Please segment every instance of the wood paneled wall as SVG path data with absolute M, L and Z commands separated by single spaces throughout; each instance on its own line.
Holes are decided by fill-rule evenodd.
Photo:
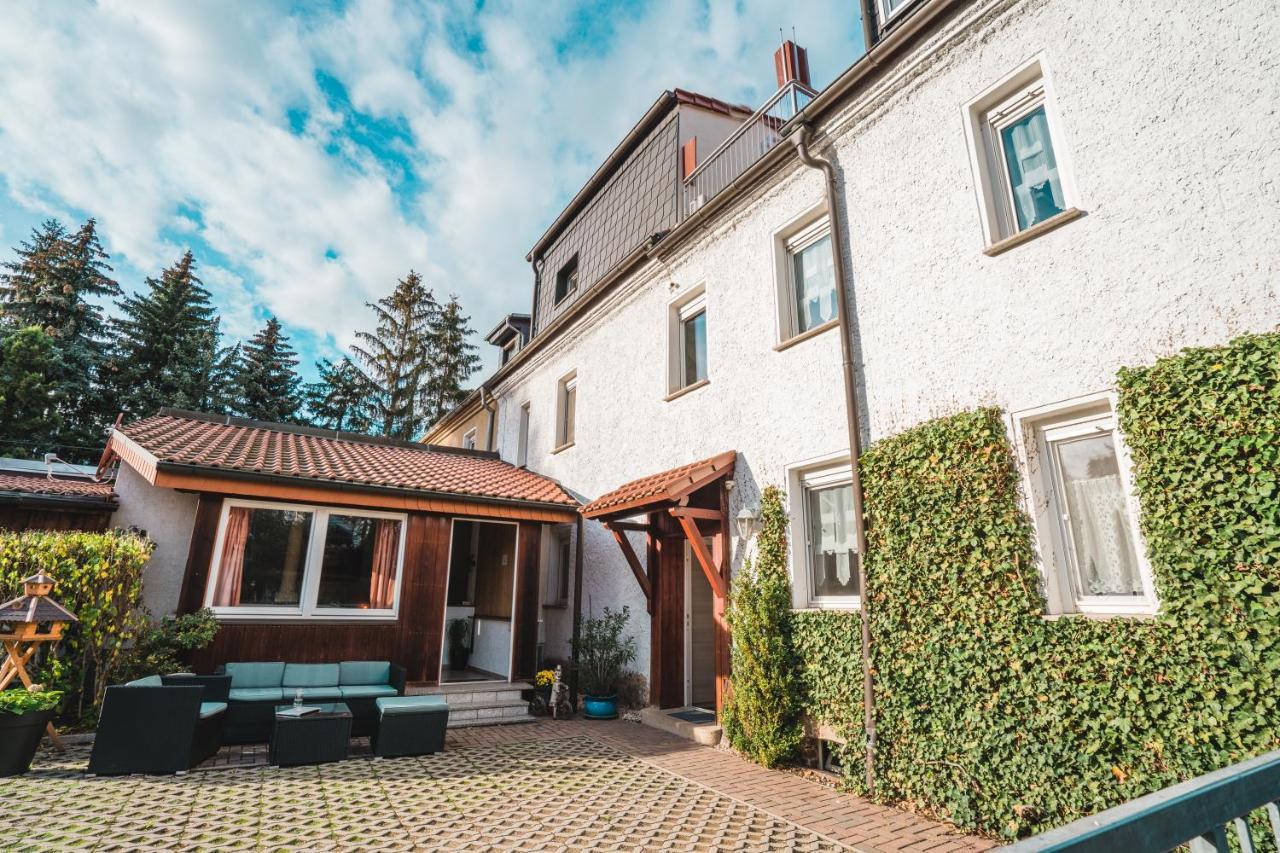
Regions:
M 108 529 L 113 509 L 106 509 L 99 511 L 72 511 L 15 506 L 0 506 L 0 529 L 20 531 L 27 530 L 77 530 L 89 532 L 101 532 Z
M 198 653 L 192 663 L 202 673 L 229 661 L 335 662 L 345 660 L 389 660 L 405 666 L 410 682 L 434 683 L 438 681 L 448 572 L 450 516 L 411 512 L 407 527 L 399 616 L 395 622 L 345 622 L 299 621 L 223 623 L 212 645 Z M 521 597 L 516 608 L 518 677 L 531 676 L 536 654 L 538 557 L 539 524 L 526 522 L 521 524 L 521 545 L 517 560 Z M 199 503 L 182 596 L 181 613 L 198 609 L 203 598 L 222 497 L 203 494 Z

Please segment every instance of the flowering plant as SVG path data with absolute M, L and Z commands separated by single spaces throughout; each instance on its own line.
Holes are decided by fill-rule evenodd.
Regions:
M 549 687 L 553 685 L 555 676 L 554 670 L 544 669 L 536 673 L 535 680 L 536 687 Z

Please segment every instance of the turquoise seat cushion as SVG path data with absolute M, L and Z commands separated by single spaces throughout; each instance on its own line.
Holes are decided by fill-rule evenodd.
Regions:
M 309 701 L 321 700 L 326 701 L 339 701 L 344 697 L 339 686 L 332 686 L 293 688 L 284 688 L 282 698 L 285 703 L 292 702 L 297 690 L 301 689 L 303 699 Z
M 396 696 L 397 692 L 395 688 L 385 684 L 374 684 L 372 685 L 342 685 L 339 689 L 343 698 L 367 698 Z
M 225 664 L 225 673 L 231 676 L 233 688 L 263 688 L 280 687 L 285 667 L 284 662 L 238 662 Z
M 339 682 L 340 671 L 339 664 L 298 664 L 290 663 L 285 665 L 281 686 L 285 688 L 287 693 L 294 688 L 338 687 Z
M 448 705 L 443 696 L 433 694 L 429 695 L 397 696 L 378 698 L 376 704 L 381 715 L 410 715 L 418 713 L 448 710 Z
M 200 706 L 199 715 L 200 719 L 206 719 L 225 712 L 227 708 L 227 703 L 223 702 L 203 702 Z
M 164 685 L 160 675 L 151 675 L 128 682 L 125 686 L 134 687 L 159 687 Z
M 280 687 L 251 688 L 233 688 L 229 692 L 229 697 L 232 701 L 249 702 L 271 701 L 277 703 L 282 701 L 284 692 Z
M 345 661 L 340 663 L 340 677 L 339 684 L 343 686 L 372 685 L 384 685 L 390 683 L 390 663 L 385 661 Z

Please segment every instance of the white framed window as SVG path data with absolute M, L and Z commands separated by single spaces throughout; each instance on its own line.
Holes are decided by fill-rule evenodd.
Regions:
M 1036 58 L 965 105 L 965 125 L 976 182 L 986 242 L 989 248 L 1026 232 L 1040 231 L 1080 214 L 1065 140 L 1043 58 Z
M 556 421 L 557 451 L 561 450 L 573 445 L 575 440 L 577 385 L 577 376 L 575 371 L 560 379 L 557 386 Z
M 477 429 L 474 427 L 465 432 L 462 439 L 461 447 L 465 449 L 476 449 Z
M 260 501 L 228 500 L 223 504 L 204 602 L 216 615 L 237 618 L 311 618 L 394 618 L 397 614 L 407 516 L 403 514 Z
M 882 26 L 886 24 L 905 8 L 911 5 L 914 0 L 877 0 L 877 5 L 880 15 L 880 19 Z
M 500 366 L 505 365 L 515 356 L 519 349 L 520 339 L 518 335 L 505 344 L 501 349 Z
M 708 380 L 707 335 L 707 306 L 705 286 L 697 285 L 682 294 L 668 305 L 668 396 L 674 396 L 685 390 L 704 383 Z
M 516 461 L 517 467 L 526 467 L 528 462 L 528 455 L 530 424 L 530 413 L 531 405 L 528 401 L 520 406 L 519 414 Z
M 821 608 L 847 609 L 859 607 L 858 564 L 851 469 L 845 458 L 794 467 L 789 473 L 793 604 L 798 608 Z
M 775 256 L 777 271 L 779 314 L 779 340 L 784 343 L 800 336 L 833 326 L 837 318 L 837 294 L 832 237 L 824 206 L 809 211 L 775 234 Z
M 572 537 L 568 527 L 555 530 L 544 590 L 544 604 L 552 606 L 565 606 L 568 602 L 571 583 L 572 557 Z
M 557 273 L 555 282 L 554 301 L 557 305 L 577 289 L 578 277 L 578 257 L 576 253 Z
M 1155 613 L 1158 605 L 1138 523 L 1137 501 L 1130 488 L 1131 466 L 1114 414 L 1112 394 L 1102 393 L 1013 415 L 1015 435 L 1022 461 L 1029 507 L 1035 526 L 1048 608 L 1051 614 L 1078 613 L 1108 615 L 1143 615 Z

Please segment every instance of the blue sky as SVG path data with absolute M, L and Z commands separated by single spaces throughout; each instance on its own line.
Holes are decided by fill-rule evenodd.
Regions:
M 0 45 L 0 258 L 49 215 L 73 224 L 95 215 L 121 285 L 131 291 L 191 247 L 230 337 L 246 337 L 274 313 L 283 320 L 310 371 L 314 358 L 338 354 L 370 320 L 364 303 L 385 294 L 413 267 L 441 297 L 456 293 L 469 313 L 488 371 L 494 358 L 480 337 L 507 312 L 529 310 L 532 276 L 523 256 L 559 210 L 663 89 L 677 86 L 756 105 L 774 90 L 772 56 L 781 27 L 808 48 L 815 85 L 826 85 L 861 52 L 857 3 L 850 0 L 723 2 L 656 0 L 652 3 L 462 2 L 150 2 L 146 0 L 51 0 L 8 6 Z

